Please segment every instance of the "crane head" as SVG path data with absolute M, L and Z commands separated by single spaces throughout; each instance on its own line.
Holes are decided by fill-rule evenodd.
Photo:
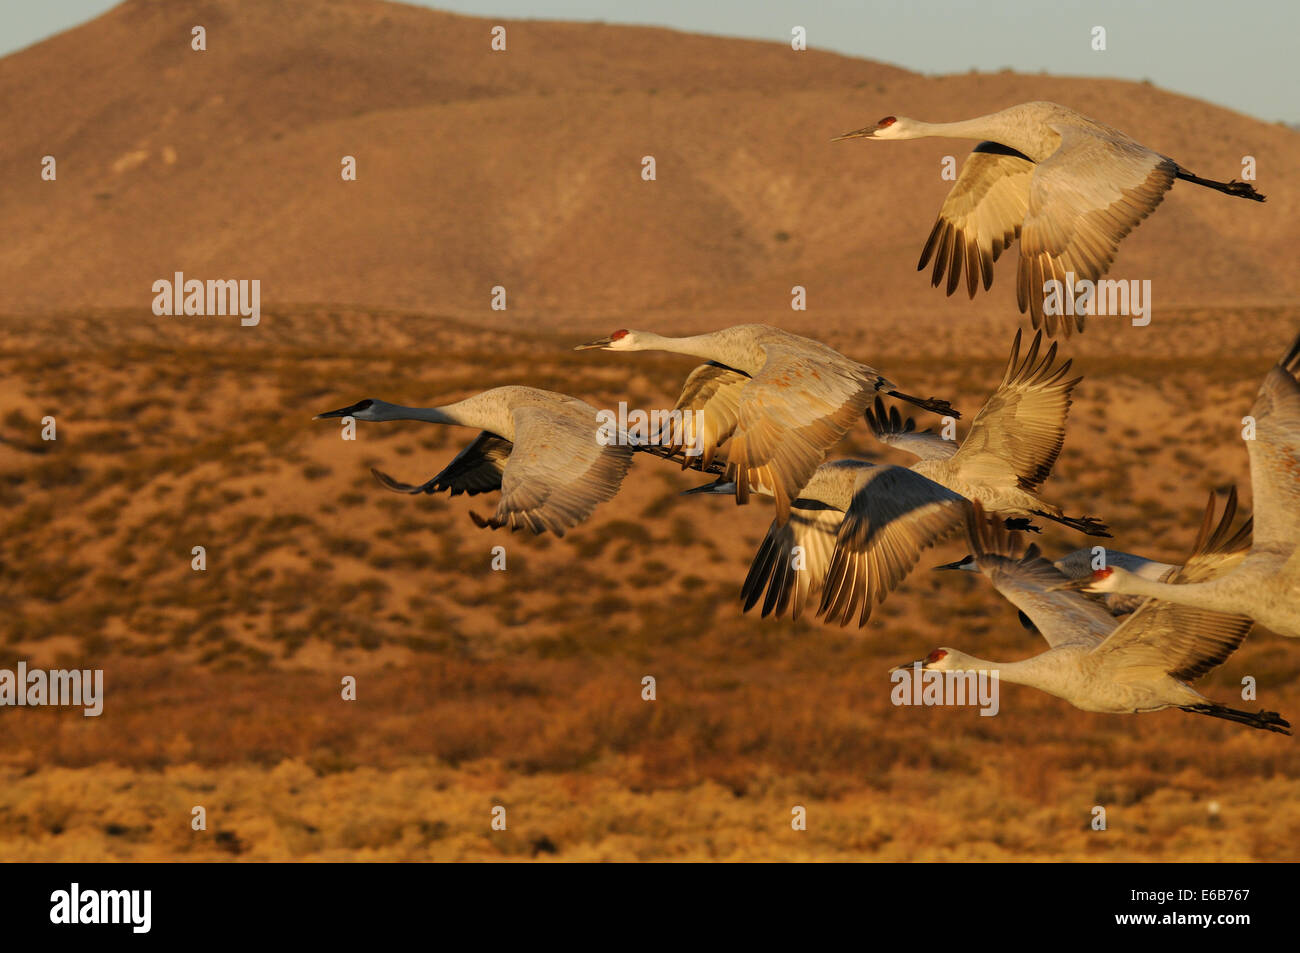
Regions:
M 954 651 L 946 648 L 936 648 L 924 658 L 904 665 L 896 666 L 889 671 L 893 672 L 911 669 L 918 664 L 922 670 L 946 670 L 945 662 Z
M 858 138 L 875 139 L 909 138 L 909 125 L 911 121 L 893 116 L 886 116 L 873 125 L 865 127 L 834 137 L 831 141 L 839 141 Z
M 361 420 L 379 420 L 384 419 L 381 415 L 384 408 L 392 406 L 382 401 L 368 399 L 364 399 L 354 404 L 346 407 L 316 415 L 313 419 L 339 418 L 348 417 Z
M 606 337 L 576 346 L 575 350 L 597 349 L 616 350 L 635 350 L 637 343 L 637 332 L 624 329 L 619 329 Z
M 1088 575 L 1052 586 L 1050 591 L 1078 591 L 1095 593 L 1112 592 L 1119 591 L 1119 576 L 1126 571 L 1112 567 L 1106 567 L 1095 570 Z

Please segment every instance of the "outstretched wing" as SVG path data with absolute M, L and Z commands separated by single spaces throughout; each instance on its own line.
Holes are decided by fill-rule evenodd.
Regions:
M 1112 666 L 1120 678 L 1123 672 L 1157 669 L 1179 680 L 1192 681 L 1224 662 L 1241 643 L 1253 624 L 1248 617 L 1186 606 L 1149 598 L 1104 641 L 1093 650 L 1100 664 Z M 1215 522 L 1216 496 L 1211 492 L 1204 520 L 1190 559 L 1169 580 L 1171 584 L 1204 582 L 1232 569 L 1250 548 L 1251 520 L 1247 519 L 1235 531 L 1231 528 L 1238 508 L 1235 486 L 1230 492 L 1220 519 Z
M 819 615 L 844 627 L 857 614 L 859 627 L 865 626 L 875 605 L 883 600 L 915 566 L 921 552 L 959 527 L 967 504 L 965 498 L 905 467 L 877 466 L 865 471 L 859 478 L 849 507 L 840 525 L 833 554 L 826 573 Z
M 917 267 L 919 272 L 933 258 L 932 286 L 939 287 L 946 268 L 948 276 L 946 293 L 951 296 L 958 286 L 964 263 L 969 295 L 974 298 L 981 276 L 985 290 L 990 289 L 993 278 L 993 264 L 1018 237 L 1029 206 L 1030 181 L 1035 164 L 1021 153 L 995 142 L 979 142 L 964 164 L 961 173 L 945 200 L 923 250 Z
M 694 369 L 687 379 L 674 408 L 674 414 L 681 415 L 672 419 L 669 433 L 660 432 L 655 438 L 660 445 L 682 452 L 683 468 L 697 465 L 706 470 L 718 454 L 719 449 L 736 428 L 742 389 L 750 379 L 748 375 L 715 362 L 708 362 Z M 687 450 L 698 451 L 688 455 Z
M 1270 370 L 1263 383 L 1251 411 L 1256 423 L 1255 439 L 1248 442 L 1256 525 L 1255 538 L 1261 544 L 1297 545 L 1300 540 L 1300 337 L 1297 337 L 1287 354 Z
M 805 607 L 822 592 L 824 578 L 834 550 L 837 531 L 843 518 L 842 512 L 827 505 L 798 499 L 785 523 L 772 522 L 755 556 L 741 590 L 744 611 L 748 611 L 763 597 L 762 616 L 774 615 L 779 618 L 789 609 L 792 618 L 797 620 Z
M 1027 617 L 1051 647 L 1083 640 L 1099 641 L 1113 630 L 1115 623 L 1109 611 L 1097 600 L 1078 592 L 1056 590 L 1068 577 L 1041 555 L 1034 544 L 1023 550 L 1020 534 L 1007 531 L 1002 518 L 989 519 L 980 503 L 975 500 L 967 517 L 967 536 L 979 570 L 990 579 L 996 589 Z
M 500 478 L 502 495 L 494 515 L 486 519 L 471 512 L 476 524 L 493 528 L 508 526 L 513 530 L 526 528 L 537 534 L 548 530 L 559 536 L 588 517 L 596 505 L 615 496 L 631 464 L 633 448 L 622 445 L 603 445 L 599 440 L 595 414 L 574 406 L 522 406 L 513 411 L 514 446 Z
M 1073 293 L 1066 281 L 1095 280 L 1105 274 L 1113 261 L 1119 242 L 1157 207 L 1176 178 L 1178 167 L 1173 161 L 1125 139 L 1108 138 L 1069 126 L 1053 127 L 1062 137 L 1056 152 L 1035 167 L 1029 185 L 1029 203 L 1021 231 L 1017 283 L 1019 311 L 1029 312 L 1034 328 L 1045 327 L 1050 337 L 1060 330 L 1068 337 L 1074 328 L 1084 329 L 1083 315 L 1070 316 L 1045 313 L 1045 284 L 1057 280 L 1064 296 Z
M 877 395 L 873 408 L 865 410 L 865 418 L 875 437 L 881 443 L 898 448 L 921 459 L 948 459 L 958 451 L 957 441 L 948 440 L 930 430 L 916 431 L 916 421 L 912 417 L 903 418 L 897 407 L 890 407 L 887 413 L 883 400 Z
M 996 486 L 1013 485 L 1031 491 L 1037 490 L 1050 473 L 1063 446 L 1066 420 L 1071 402 L 1071 392 L 1082 378 L 1065 379 L 1072 361 L 1056 362 L 1057 346 L 1054 342 L 1040 359 L 1041 331 L 1036 333 L 1028 352 L 1020 356 L 1021 333 L 1018 329 L 1002 382 L 979 412 L 953 460 L 970 479 Z
M 726 446 L 727 478 L 736 482 L 738 502 L 747 502 L 750 491 L 768 490 L 775 499 L 777 523 L 784 523 L 789 516 L 791 505 L 830 451 L 861 416 L 877 383 L 845 369 L 844 362 L 805 354 L 779 345 L 765 345 L 766 362 L 762 370 L 741 390 L 736 427 Z
M 502 474 L 512 450 L 511 442 L 487 431 L 481 431 L 472 442 L 462 449 L 444 469 L 423 484 L 415 485 L 400 482 L 373 467 L 371 471 L 380 484 L 395 492 L 431 494 L 447 490 L 454 496 L 462 493 L 473 495 L 500 489 Z

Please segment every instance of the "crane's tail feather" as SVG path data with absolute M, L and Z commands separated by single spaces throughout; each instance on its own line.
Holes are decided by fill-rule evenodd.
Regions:
M 1230 708 L 1214 703 L 1192 706 L 1183 706 L 1181 710 L 1219 718 L 1258 729 L 1291 735 L 1291 725 L 1276 712 L 1262 711 L 1255 713 Z

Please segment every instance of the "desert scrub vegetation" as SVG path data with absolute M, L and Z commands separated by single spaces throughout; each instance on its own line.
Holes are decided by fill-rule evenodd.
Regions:
M 375 486 L 369 466 L 427 479 L 473 436 L 457 428 L 360 426 L 356 445 L 309 415 L 367 396 L 434 404 L 489 385 L 533 379 L 606 407 L 622 399 L 668 407 L 692 363 L 672 356 L 573 355 L 571 336 L 530 333 L 501 347 L 470 327 L 421 316 L 421 347 L 352 349 L 356 328 L 400 329 L 411 316 L 333 308 L 286 314 L 256 352 L 210 338 L 164 350 L 129 342 L 130 323 L 95 320 L 47 375 L 48 354 L 0 355 L 25 400 L 2 418 L 15 452 L 0 458 L 1 666 L 38 662 L 105 668 L 107 708 L 98 720 L 45 709 L 6 719 L 0 758 L 0 859 L 717 859 L 1296 859 L 1300 768 L 1287 741 L 1171 711 L 1128 718 L 1090 714 L 1015 685 L 1003 690 L 1000 715 L 892 706 L 888 671 L 946 643 L 995 658 L 1020 659 L 1039 648 L 1008 605 L 977 578 L 925 570 L 960 556 L 960 541 L 930 555 L 861 630 L 740 613 L 739 587 L 770 516 L 767 503 L 678 498 L 677 491 L 708 479 L 650 459 L 638 460 L 625 495 L 565 539 L 478 531 L 465 512 L 491 510 L 496 497 L 402 497 Z M 1206 490 L 1247 474 L 1237 423 L 1274 354 L 1272 343 L 1236 342 L 1226 364 L 1196 353 L 1153 362 L 1086 356 L 1063 456 L 1045 491 L 1074 510 L 1108 518 L 1123 549 L 1175 557 L 1193 540 Z M 1262 707 L 1300 714 L 1300 661 L 1280 638 L 1258 631 L 1198 688 L 1226 701 L 1253 675 Z M 1002 373 L 1003 356 L 973 362 L 889 363 L 973 414 Z M 197 794 L 226 804 L 208 839 L 191 837 L 183 821 Z M 48 408 L 77 421 L 46 454 L 29 454 Z M 836 452 L 893 460 L 860 425 Z M 1085 831 L 1089 809 L 1102 798 L 1114 809 L 1105 843 Z M 497 798 L 511 810 L 506 837 L 484 832 L 484 807 Z M 817 822 L 797 841 L 789 833 L 789 805 L 806 802 Z M 1048 526 L 1037 541 L 1052 555 L 1087 542 Z M 343 673 L 358 677 L 358 703 L 339 698 Z M 207 572 L 189 568 L 194 544 L 208 547 Z M 506 546 L 507 572 L 490 571 L 492 546 Z M 642 699 L 644 676 L 656 678 L 656 700 Z M 531 379 L 537 353 L 556 357 Z

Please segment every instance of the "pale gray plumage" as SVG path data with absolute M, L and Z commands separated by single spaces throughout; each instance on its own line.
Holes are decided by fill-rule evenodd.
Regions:
M 740 592 L 746 612 L 763 599 L 762 616 L 782 616 L 788 611 L 794 620 L 810 605 L 817 605 L 817 614 L 844 627 L 856 616 L 859 627 L 865 625 L 873 611 L 913 568 L 921 552 L 960 526 L 965 502 L 961 496 L 906 468 L 852 460 L 837 460 L 821 465 L 796 500 L 787 523 L 773 521 L 754 558 Z M 691 492 L 731 493 L 730 484 L 721 480 Z
M 833 447 L 859 418 L 871 397 L 879 390 L 936 411 L 959 416 L 946 401 L 917 398 L 897 391 L 895 385 L 874 368 L 848 358 L 820 342 L 768 325 L 740 325 L 689 337 L 665 337 L 649 332 L 623 329 L 577 349 L 598 348 L 615 351 L 661 350 L 704 358 L 710 362 L 692 371 L 675 409 L 701 415 L 690 436 L 698 439 L 699 456 L 706 464 L 722 453 L 737 502 L 745 503 L 752 492 L 773 496 L 779 523 L 788 519 L 792 503 Z
M 1255 512 L 1254 539 L 1244 559 L 1230 571 L 1212 579 L 1200 581 L 1184 580 L 1152 581 L 1125 571 L 1122 567 L 1100 571 L 1074 584 L 1083 591 L 1151 596 L 1181 604 L 1242 613 L 1273 632 L 1290 637 L 1300 637 L 1300 335 L 1282 359 L 1267 373 L 1250 413 L 1255 429 L 1254 438 L 1247 440 Z
M 477 525 L 490 528 L 528 529 L 537 534 L 549 531 L 559 536 L 587 519 L 596 505 L 614 497 L 631 464 L 634 447 L 602 439 L 596 408 L 577 398 L 529 387 L 509 386 L 490 389 L 453 404 L 435 408 L 404 407 L 374 400 L 365 400 L 319 417 L 352 417 L 358 420 L 417 420 L 479 428 L 483 431 L 439 473 L 420 486 L 402 483 L 378 471 L 372 471 L 382 485 L 397 492 L 475 494 L 498 490 L 502 492 L 495 513 L 488 517 L 470 514 Z
M 1095 521 L 1062 516 L 1060 508 L 1038 497 L 1036 491 L 1060 454 L 1071 391 L 1081 378 L 1067 379 L 1070 361 L 1057 365 L 1055 344 L 1040 356 L 1041 332 L 1023 355 L 1017 333 L 1002 381 L 976 417 L 966 441 L 959 445 L 930 432 L 918 432 L 910 417 L 905 423 L 895 408 L 887 413 L 880 399 L 866 417 L 880 441 L 923 457 L 908 469 L 853 460 L 834 461 L 820 466 L 794 502 L 790 525 L 774 520 L 754 559 L 741 591 L 746 611 L 763 599 L 762 615 L 781 615 L 789 608 L 794 618 L 820 592 L 819 614 L 831 623 L 866 625 L 873 611 L 913 568 L 922 551 L 960 527 L 966 499 L 977 499 L 1007 517 L 1044 516 L 1099 535 L 1105 528 Z M 732 492 L 726 477 L 701 491 Z M 803 567 L 798 569 L 792 550 L 798 545 Z
M 1067 378 L 1072 361 L 1056 362 L 1056 343 L 1040 356 L 1042 332 L 1037 332 L 1027 352 L 1021 354 L 1021 333 L 1017 331 L 1002 381 L 974 419 L 967 437 L 959 445 L 932 433 L 920 433 L 893 408 L 887 414 L 881 401 L 866 416 L 878 440 L 923 457 L 910 468 L 970 500 L 979 499 L 985 507 L 1004 516 L 1022 517 L 1041 516 L 1097 536 L 1109 536 L 1104 525 L 1094 519 L 1065 517 L 1060 507 L 1043 499 L 1037 492 L 1053 468 L 1062 448 L 1072 390 L 1083 378 Z M 948 453 L 941 444 L 955 447 Z
M 1032 546 L 1021 554 L 1019 536 L 1007 533 L 999 520 L 987 520 L 981 506 L 975 502 L 968 517 L 968 538 L 980 569 L 1009 601 L 1028 617 L 1047 642 L 1049 650 L 1020 662 L 991 662 L 946 647 L 937 649 L 920 662 L 924 668 L 939 671 L 996 672 L 1000 680 L 1032 686 L 1062 698 L 1082 710 L 1112 713 L 1138 713 L 1175 707 L 1289 735 L 1289 723 L 1273 712 L 1244 712 L 1213 703 L 1187 684 L 1223 662 L 1241 643 L 1252 626 L 1248 617 L 1180 606 L 1151 598 L 1124 620 L 1117 622 L 1101 604 L 1063 586 L 1067 578 Z M 1227 507 L 1217 526 L 1203 534 L 1178 578 L 1194 580 L 1211 576 L 1245 546 L 1243 535 L 1231 529 L 1232 513 Z M 1207 526 L 1213 524 L 1214 496 L 1210 497 Z
M 1261 202 L 1265 198 L 1247 183 L 1205 180 L 1123 133 L 1053 102 L 1029 102 L 969 120 L 947 123 L 927 123 L 902 117 L 887 117 L 876 124 L 836 138 L 912 139 L 932 136 L 980 140 L 948 195 L 921 254 L 918 271 L 933 259 L 932 285 L 938 287 L 947 271 L 947 295 L 955 293 L 964 266 L 968 293 L 973 298 L 981 281 L 986 291 L 992 284 L 994 261 L 1019 237 L 1021 244 L 1017 274 L 1017 296 L 1020 312 L 1029 312 L 1034 328 L 1045 327 L 1049 335 L 1084 329 L 1083 314 L 1047 313 L 1045 283 L 1055 281 L 1074 294 L 1066 275 L 1095 282 L 1110 269 L 1120 241 L 1156 207 L 1177 178 Z
M 1181 566 L 1157 561 L 1122 551 L 1097 546 L 1077 549 L 1051 563 L 1068 580 L 1080 580 L 1091 576 L 1096 569 L 1112 566 L 1118 566 L 1147 579 L 1167 582 Z M 1101 600 L 1113 616 L 1125 615 L 1135 610 L 1147 597 L 1112 593 L 1102 595 Z M 976 573 L 980 571 L 975 558 L 969 555 L 960 560 L 937 567 L 938 570 L 959 570 Z

